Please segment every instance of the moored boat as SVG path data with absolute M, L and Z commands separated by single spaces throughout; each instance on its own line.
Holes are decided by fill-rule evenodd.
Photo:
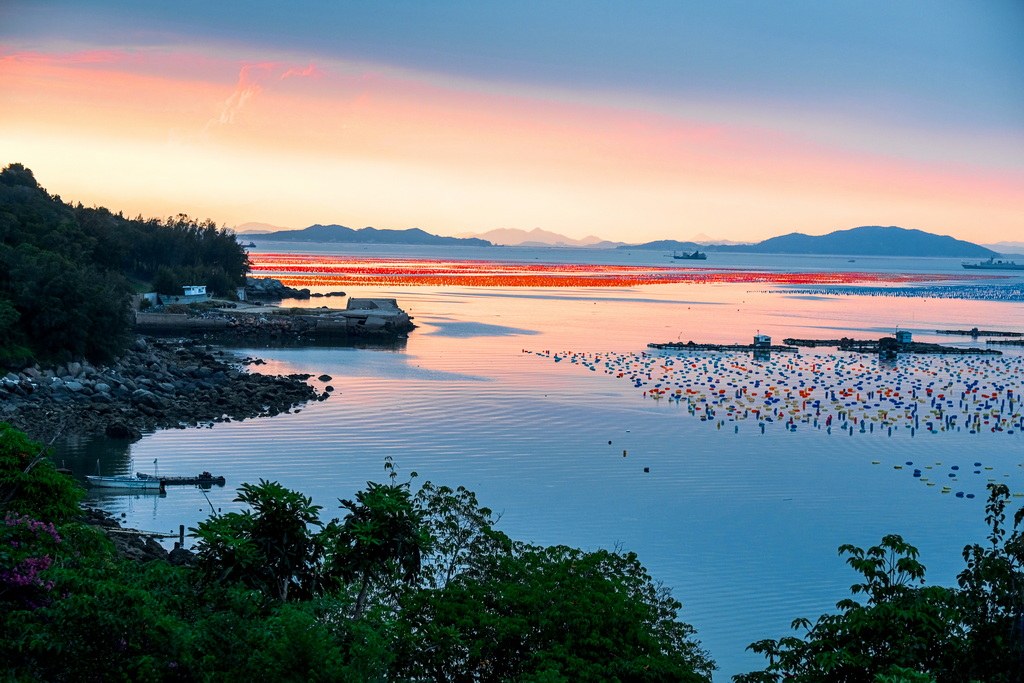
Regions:
M 708 255 L 697 250 L 693 252 L 686 252 L 678 253 L 674 251 L 672 255 L 674 259 L 685 260 L 706 260 Z
M 136 490 L 159 490 L 163 487 L 160 479 L 149 479 L 127 476 L 128 475 L 112 476 L 87 475 L 86 478 L 91 487 L 102 488 Z

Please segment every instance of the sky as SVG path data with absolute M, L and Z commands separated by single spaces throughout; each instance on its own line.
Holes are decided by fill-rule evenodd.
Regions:
M 896 225 L 983 243 L 1024 240 L 1024 3 L 1019 0 L 651 0 L 642 3 L 601 0 L 295 1 L 0 0 L 0 166 L 23 162 L 49 191 L 71 201 L 149 217 L 184 213 L 231 227 L 253 221 L 295 229 L 318 223 L 461 234 L 508 228 L 550 230 L 578 240 L 589 235 L 631 243 L 703 236 L 753 242 L 793 231 L 817 235 L 864 225 Z

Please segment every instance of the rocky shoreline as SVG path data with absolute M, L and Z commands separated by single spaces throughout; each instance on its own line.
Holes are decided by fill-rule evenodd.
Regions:
M 83 506 L 81 522 L 97 529 L 110 540 L 119 555 L 134 562 L 145 563 L 157 560 L 163 560 L 175 566 L 189 566 L 196 563 L 196 555 L 188 550 L 179 546 L 178 542 L 174 542 L 174 547 L 169 551 L 160 544 L 151 534 L 134 529 L 124 529 L 118 520 L 110 514 L 98 508 Z
M 137 439 L 145 432 L 163 428 L 178 428 L 203 423 L 233 421 L 288 412 L 308 402 L 327 399 L 331 386 L 322 394 L 307 383 L 310 375 L 271 376 L 248 372 L 243 366 L 250 361 L 192 339 L 161 339 L 139 336 L 117 362 L 101 368 L 74 361 L 51 370 L 32 366 L 0 377 L 0 419 L 40 441 L 48 441 L 57 434 L 105 434 L 112 438 Z

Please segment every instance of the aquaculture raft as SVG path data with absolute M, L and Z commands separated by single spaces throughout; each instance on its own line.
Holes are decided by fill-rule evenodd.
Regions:
M 658 349 L 684 350 L 707 351 L 750 351 L 795 352 L 799 350 L 793 346 L 745 344 L 716 344 L 696 343 L 691 341 L 689 342 L 649 343 L 647 347 Z
M 980 330 L 976 327 L 969 330 L 936 330 L 936 334 L 968 336 L 975 337 L 981 336 L 992 337 L 1024 337 L 1024 333 L 1019 332 Z
M 836 347 L 841 350 L 862 353 L 878 353 L 884 356 L 892 356 L 900 353 L 909 354 L 977 355 L 1002 355 L 1000 351 L 994 349 L 966 348 L 945 346 L 937 344 L 908 341 L 900 341 L 896 338 L 889 337 L 876 340 L 861 340 L 848 338 L 820 340 L 811 340 L 788 338 L 783 342 L 797 346 L 808 347 L 827 346 Z

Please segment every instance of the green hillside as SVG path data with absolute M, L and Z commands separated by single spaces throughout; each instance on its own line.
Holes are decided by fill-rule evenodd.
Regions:
M 103 208 L 71 205 L 40 187 L 31 170 L 16 162 L 0 171 L 0 360 L 10 364 L 80 358 L 97 361 L 108 360 L 122 351 L 131 331 L 129 301 L 134 285 L 169 293 L 180 293 L 182 284 L 205 284 L 210 292 L 227 295 L 244 282 L 249 259 L 230 231 L 220 230 L 212 221 L 196 222 L 183 214 L 163 220 L 125 217 Z

